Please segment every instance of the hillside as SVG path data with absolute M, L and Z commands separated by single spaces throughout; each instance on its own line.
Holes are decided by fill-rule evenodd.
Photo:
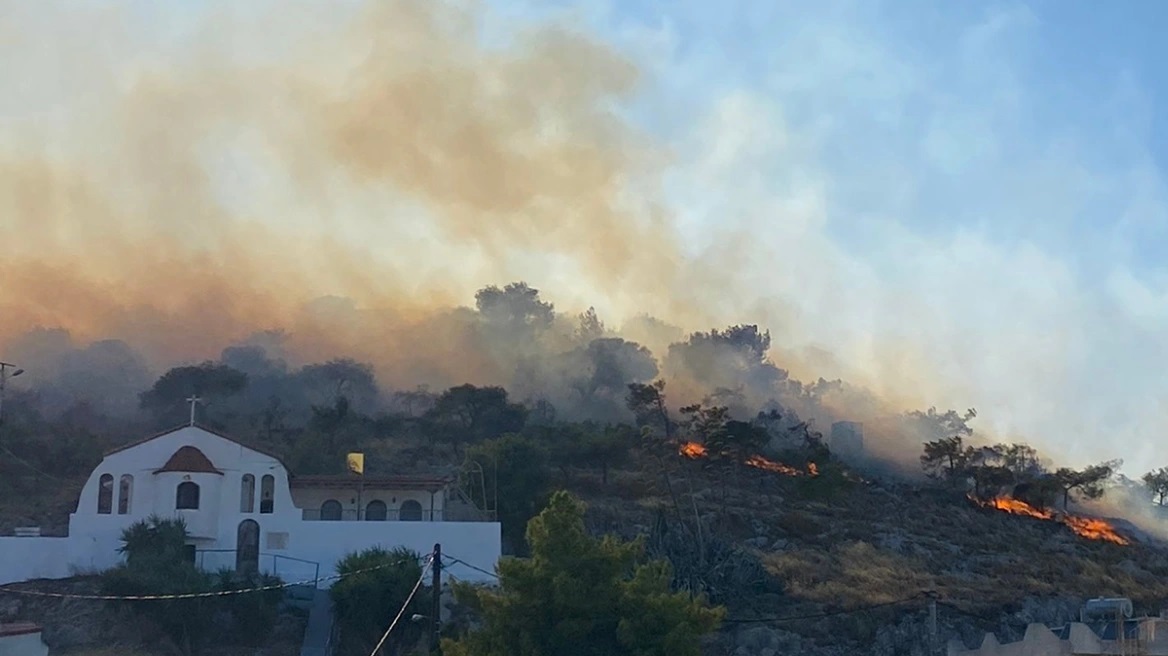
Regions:
M 975 647 L 986 630 L 996 631 L 1000 640 L 1017 639 L 1029 621 L 1062 622 L 1072 617 L 1085 597 L 1128 596 L 1143 610 L 1155 613 L 1168 597 L 1168 552 L 1136 533 L 1117 527 L 1124 544 L 1077 535 L 1066 523 L 1011 513 L 974 503 L 961 492 L 878 480 L 867 481 L 833 463 L 815 476 L 765 460 L 734 470 L 716 470 L 700 457 L 677 456 L 659 461 L 639 452 L 606 477 L 592 468 L 563 467 L 550 474 L 552 487 L 565 487 L 586 501 L 592 530 L 626 537 L 646 536 L 649 554 L 672 560 L 679 585 L 707 592 L 714 602 L 727 605 L 729 621 L 708 646 L 708 654 L 915 654 L 928 644 L 928 592 L 936 593 L 939 645 L 954 636 Z M 69 485 L 38 485 L 43 494 L 24 495 L 18 505 L 7 494 L 1 520 L 6 526 L 38 520 L 48 526 L 60 526 Z M 7 601 L 0 614 L 45 621 L 51 635 L 78 613 L 48 604 L 18 607 Z M 675 508 L 660 474 L 664 465 L 679 501 Z M 107 627 L 118 626 L 117 614 L 102 619 Z M 400 453 L 416 453 L 417 444 L 403 444 Z M 98 643 L 114 629 L 108 628 L 92 637 Z M 295 642 L 285 632 L 279 639 Z M 133 634 L 132 626 L 118 631 Z
M 893 483 L 870 482 L 841 486 L 825 499 L 805 479 L 761 472 L 753 484 L 730 488 L 723 503 L 718 483 L 696 463 L 684 463 L 697 491 L 694 497 L 708 539 L 730 542 L 738 554 L 708 564 L 711 570 L 743 560 L 756 560 L 774 580 L 768 584 L 782 591 L 760 592 L 757 585 L 723 589 L 715 595 L 729 607 L 731 620 L 712 653 L 761 654 L 769 645 L 780 653 L 829 654 L 907 654 L 927 644 L 927 598 L 920 597 L 904 603 L 895 603 L 926 591 L 936 592 L 940 645 L 953 636 L 977 647 L 985 631 L 995 631 L 1002 641 L 1019 638 L 1029 621 L 1064 622 L 1076 615 L 1083 599 L 1101 596 L 1130 596 L 1138 608 L 1156 614 L 1168 596 L 1168 553 L 1159 545 L 1118 528 L 1132 543 L 1127 545 L 1082 537 L 1062 523 L 1010 513 L 977 505 L 960 493 Z M 568 486 L 590 502 L 597 529 L 616 529 L 628 536 L 652 530 L 655 514 L 670 504 L 664 496 L 643 494 L 645 478 L 626 471 L 605 486 L 584 474 Z M 750 622 L 756 618 L 801 618 L 805 620 Z M 883 604 L 888 606 L 855 612 L 848 611 Z

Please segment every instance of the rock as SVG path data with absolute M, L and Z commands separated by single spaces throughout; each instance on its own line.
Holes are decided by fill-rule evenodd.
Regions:
M 746 545 L 758 549 L 763 549 L 767 547 L 771 540 L 763 535 L 758 537 L 750 538 L 742 542 Z
M 734 642 L 735 647 L 732 653 L 736 656 L 772 656 L 809 653 L 809 645 L 804 645 L 802 639 L 794 634 L 760 625 L 746 625 L 737 631 Z
M 751 522 L 753 531 L 756 536 L 767 536 L 770 532 L 770 528 L 768 525 L 757 519 L 752 519 Z

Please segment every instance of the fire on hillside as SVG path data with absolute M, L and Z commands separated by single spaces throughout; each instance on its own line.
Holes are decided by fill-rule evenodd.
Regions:
M 801 470 L 794 467 L 770 460 L 759 455 L 755 455 L 745 459 L 744 464 L 759 469 L 789 476 L 818 476 L 818 469 L 815 463 L 808 463 L 806 471 Z M 679 448 L 679 454 L 691 459 L 699 459 L 707 457 L 708 453 L 707 449 L 704 445 L 694 442 L 684 442 Z
M 1121 545 L 1130 545 L 1131 541 L 1120 535 L 1112 525 L 1105 520 L 1077 516 L 1034 507 L 1020 500 L 1007 497 L 998 497 L 988 500 L 980 500 L 970 495 L 971 500 L 980 506 L 995 509 L 1012 514 L 1027 516 L 1039 519 L 1058 522 L 1067 526 L 1079 536 L 1090 539 L 1106 541 Z

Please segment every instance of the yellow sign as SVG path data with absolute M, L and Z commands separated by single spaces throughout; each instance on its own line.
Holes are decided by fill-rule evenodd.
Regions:
M 364 453 L 349 453 L 347 456 L 347 467 L 350 472 L 359 474 L 363 474 L 364 470 Z

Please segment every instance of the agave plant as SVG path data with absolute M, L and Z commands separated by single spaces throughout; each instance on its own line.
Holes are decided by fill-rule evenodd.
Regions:
M 163 518 L 153 514 L 149 518 L 136 522 L 123 530 L 121 538 L 123 544 L 118 550 L 125 558 L 128 565 L 139 565 L 147 562 L 158 563 L 175 563 L 183 561 L 184 547 L 189 536 L 183 518 Z

